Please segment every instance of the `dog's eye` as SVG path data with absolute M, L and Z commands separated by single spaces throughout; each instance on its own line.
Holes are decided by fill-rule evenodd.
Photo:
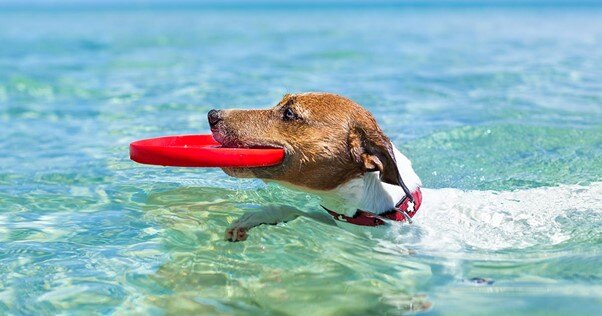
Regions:
M 294 120 L 298 118 L 296 114 L 295 114 L 291 108 L 286 108 L 283 113 L 283 119 L 287 121 L 289 121 Z

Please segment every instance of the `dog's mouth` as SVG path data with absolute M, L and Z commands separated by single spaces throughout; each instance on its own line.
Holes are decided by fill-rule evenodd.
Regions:
M 282 149 L 286 150 L 286 147 L 282 145 L 269 143 L 259 140 L 243 141 L 235 137 L 230 136 L 222 134 L 217 128 L 211 128 L 213 138 L 224 148 L 237 148 L 260 149 Z

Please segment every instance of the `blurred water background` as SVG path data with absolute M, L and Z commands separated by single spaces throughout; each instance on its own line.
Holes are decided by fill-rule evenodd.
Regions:
M 128 4 L 66 1 L 56 3 L 0 1 L 0 314 L 178 313 L 191 312 L 202 314 L 334 315 L 397 314 L 423 310 L 431 314 L 595 314 L 602 309 L 602 32 L 602 8 L 598 2 L 454 2 L 351 4 L 206 3 L 132 2 Z M 308 211 L 320 207 L 316 198 L 252 180 L 231 179 L 219 170 L 151 167 L 135 164 L 128 159 L 128 143 L 136 139 L 169 134 L 209 132 L 205 114 L 209 109 L 267 107 L 276 103 L 285 92 L 326 91 L 347 95 L 372 111 L 387 134 L 412 161 L 427 190 L 426 209 L 412 226 L 401 226 L 396 235 L 382 241 L 302 219 L 282 225 L 257 227 L 245 243 L 229 243 L 222 240 L 224 229 L 243 212 L 269 202 L 288 202 Z

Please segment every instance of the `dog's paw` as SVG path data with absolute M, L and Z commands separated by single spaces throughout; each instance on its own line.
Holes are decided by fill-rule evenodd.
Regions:
M 231 226 L 226 230 L 225 237 L 226 241 L 233 241 L 233 242 L 246 240 L 248 235 L 248 231 L 252 228 L 260 225 L 267 222 L 269 213 L 265 212 L 250 212 L 246 213 L 231 224 Z
M 248 229 L 244 227 L 231 227 L 226 230 L 225 235 L 225 240 L 233 242 L 242 241 L 246 240 L 248 236 L 247 231 L 248 233 Z

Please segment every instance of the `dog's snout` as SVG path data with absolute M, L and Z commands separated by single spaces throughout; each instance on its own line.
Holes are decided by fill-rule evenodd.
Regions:
M 215 126 L 222 118 L 221 111 L 213 109 L 208 112 L 208 121 L 211 127 Z

